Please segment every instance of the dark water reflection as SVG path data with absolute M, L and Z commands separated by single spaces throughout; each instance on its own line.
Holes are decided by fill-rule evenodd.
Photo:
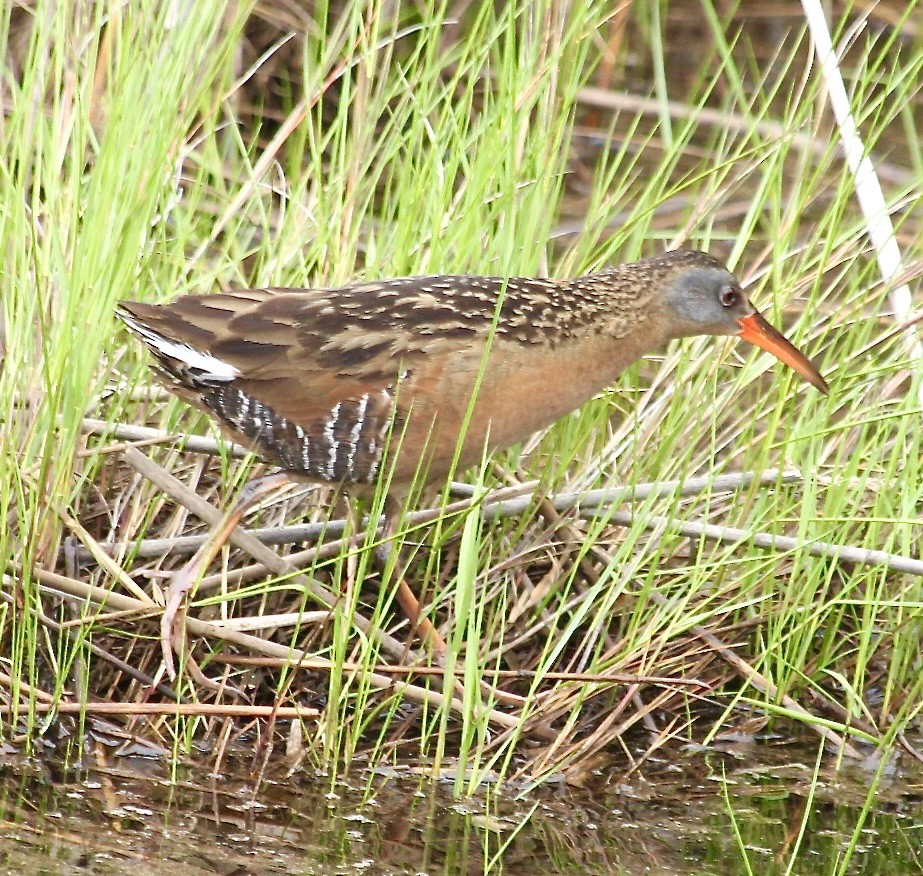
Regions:
M 0 872 L 12 874 L 116 873 L 149 874 L 448 874 L 655 873 L 730 874 L 753 873 L 782 873 L 794 855 L 793 873 L 923 873 L 923 769 L 902 762 L 882 781 L 869 816 L 858 830 L 874 772 L 857 768 L 823 769 L 812 793 L 813 752 L 784 746 L 748 753 L 745 760 L 725 753 L 688 752 L 681 764 L 651 761 L 639 773 L 619 782 L 621 766 L 596 772 L 593 789 L 551 784 L 520 796 L 487 788 L 472 800 L 453 801 L 450 783 L 423 777 L 410 767 L 370 773 L 355 769 L 347 783 L 299 771 L 291 776 L 266 774 L 256 788 L 245 767 L 215 779 L 186 770 L 172 785 L 162 763 L 125 758 L 86 770 L 63 770 L 47 763 L 7 755 L 0 774 Z M 854 841 L 858 847 L 844 871 L 836 868 Z

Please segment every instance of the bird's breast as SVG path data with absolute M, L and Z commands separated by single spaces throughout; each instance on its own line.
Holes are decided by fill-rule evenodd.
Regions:
M 480 461 L 486 450 L 500 450 L 521 442 L 574 410 L 615 381 L 621 371 L 646 352 L 640 336 L 615 340 L 596 337 L 554 347 L 519 344 L 496 339 L 489 352 L 469 350 L 417 369 L 398 389 L 398 414 L 393 441 L 399 442 L 394 476 L 397 481 L 411 480 L 419 464 L 427 467 L 429 481 L 446 476 L 456 459 L 456 472 Z

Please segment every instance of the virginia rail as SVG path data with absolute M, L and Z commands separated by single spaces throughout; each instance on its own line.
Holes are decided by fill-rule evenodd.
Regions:
M 703 252 L 678 250 L 570 280 L 465 276 L 421 276 L 360 283 L 329 289 L 258 289 L 180 298 L 168 305 L 122 302 L 118 314 L 154 355 L 158 372 L 170 390 L 217 419 L 230 435 L 299 479 L 340 484 L 353 494 L 372 491 L 379 476 L 390 476 L 389 495 L 401 494 L 412 483 L 440 482 L 454 468 L 460 471 L 482 458 L 483 451 L 505 448 L 546 427 L 611 384 L 628 365 L 672 339 L 701 335 L 737 335 L 773 354 L 824 393 L 829 389 L 814 365 L 752 307 L 736 278 L 717 260 Z M 172 676 L 171 628 L 178 607 L 194 578 L 174 580 L 161 628 L 168 671 Z M 402 582 L 398 597 L 413 622 L 417 620 L 417 601 Z

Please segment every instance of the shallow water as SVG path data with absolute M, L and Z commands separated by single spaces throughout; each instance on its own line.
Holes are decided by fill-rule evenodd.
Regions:
M 0 771 L 0 872 L 14 874 L 267 874 L 667 873 L 730 874 L 753 873 L 783 872 L 794 855 L 793 873 L 923 873 L 923 768 L 905 756 L 889 769 L 864 825 L 861 816 L 875 771 L 856 767 L 822 768 L 813 784 L 816 754 L 807 746 L 780 744 L 739 753 L 688 751 L 679 763 L 653 759 L 625 779 L 623 761 L 598 769 L 582 789 L 554 782 L 537 791 L 496 790 L 488 786 L 473 799 L 453 800 L 450 781 L 432 779 L 409 766 L 373 771 L 354 770 L 347 782 L 305 773 L 267 775 L 255 782 L 244 765 L 219 777 L 201 776 L 188 768 L 171 783 L 164 763 L 134 758 L 111 759 L 104 751 L 93 769 L 63 769 L 35 759 L 7 756 Z M 856 836 L 858 847 L 844 871 L 836 868 Z

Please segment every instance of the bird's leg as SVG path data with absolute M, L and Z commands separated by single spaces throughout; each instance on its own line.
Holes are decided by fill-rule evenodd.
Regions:
M 290 481 L 285 473 L 276 473 L 247 482 L 235 503 L 210 531 L 205 541 L 185 566 L 174 575 L 167 589 L 164 609 L 160 625 L 160 636 L 162 652 L 167 675 L 172 681 L 176 676 L 173 657 L 174 650 L 180 653 L 179 641 L 185 642 L 181 627 L 185 612 L 180 611 L 184 599 L 227 541 L 245 514 L 263 495 Z
M 420 603 L 406 580 L 405 573 L 406 564 L 402 562 L 401 552 L 398 548 L 395 567 L 398 584 L 395 596 L 410 624 L 411 632 L 417 632 L 424 641 L 428 640 L 431 644 L 434 660 L 440 667 L 445 667 L 447 647 L 444 639 L 429 619 L 421 615 Z M 401 506 L 399 501 L 390 496 L 386 496 L 382 529 L 382 541 L 376 549 L 376 557 L 383 571 L 387 568 L 390 552 L 394 549 L 393 540 L 396 535 L 401 516 Z M 464 685 L 460 679 L 454 678 L 454 688 L 457 696 L 463 699 L 465 694 Z
M 421 615 L 419 602 L 406 580 L 399 550 L 395 570 L 398 581 L 396 598 L 410 623 L 412 631 L 418 632 L 423 640 L 430 640 L 437 661 L 442 662 L 446 651 L 446 643 L 429 619 Z M 385 498 L 384 517 L 381 536 L 381 542 L 376 549 L 376 557 L 383 571 L 387 566 L 400 519 L 401 507 L 398 501 L 389 496 Z
M 437 664 L 445 668 L 447 647 L 445 641 L 427 617 L 421 617 L 419 601 L 406 581 L 404 565 L 398 550 L 396 569 L 398 580 L 396 595 L 399 604 L 410 622 L 412 629 L 418 631 L 424 640 L 428 638 L 431 643 L 434 657 Z M 376 557 L 382 569 L 386 568 L 390 552 L 394 549 L 392 544 L 400 519 L 401 505 L 389 495 L 385 501 L 385 510 L 381 536 L 383 540 L 376 550 Z M 487 697 L 502 702 L 517 705 L 524 703 L 523 698 L 498 689 L 485 680 L 481 680 L 480 688 Z M 463 699 L 465 695 L 465 688 L 461 679 L 455 678 L 454 683 L 456 695 Z

